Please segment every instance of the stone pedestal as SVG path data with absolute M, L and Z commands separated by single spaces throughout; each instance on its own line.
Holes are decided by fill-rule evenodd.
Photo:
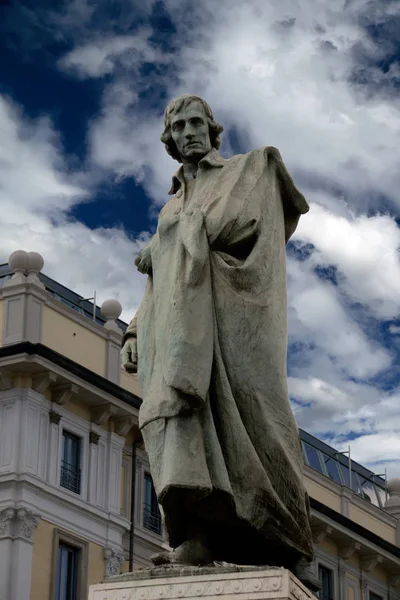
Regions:
M 233 566 L 187 567 L 162 567 L 146 569 L 109 578 L 105 583 L 90 586 L 89 600 L 167 600 L 200 598 L 210 600 L 217 598 L 228 600 L 309 600 L 316 599 L 311 592 L 300 583 L 290 571 L 280 568 L 258 567 L 243 567 Z

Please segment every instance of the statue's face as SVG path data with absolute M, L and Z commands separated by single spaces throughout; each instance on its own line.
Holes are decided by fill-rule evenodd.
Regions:
M 207 117 L 201 104 L 196 101 L 194 101 L 174 115 L 171 120 L 171 134 L 183 163 L 197 163 L 210 151 L 212 147 L 210 139 Z

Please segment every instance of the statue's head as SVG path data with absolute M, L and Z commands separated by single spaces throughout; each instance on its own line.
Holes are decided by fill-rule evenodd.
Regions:
M 171 101 L 165 109 L 164 120 L 165 129 L 160 138 L 170 156 L 179 162 L 197 163 L 213 148 L 218 150 L 221 142 L 220 137 L 224 127 L 214 120 L 211 108 L 204 100 L 197 96 L 191 95 L 182 95 Z

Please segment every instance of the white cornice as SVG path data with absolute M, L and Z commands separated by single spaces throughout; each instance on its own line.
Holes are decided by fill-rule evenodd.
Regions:
M 98 508 L 88 502 L 83 501 L 73 493 L 47 484 L 31 475 L 20 475 L 17 480 L 14 473 L 14 479 L 9 475 L 0 477 L 1 488 L 0 497 L 0 508 L 10 505 L 10 497 L 14 499 L 18 498 L 18 506 L 22 506 L 40 514 L 43 519 L 78 535 L 83 536 L 88 540 L 103 546 L 110 545 L 122 546 L 122 535 L 130 528 L 130 521 L 123 517 Z
M 137 417 L 138 413 L 138 409 L 109 393 L 75 375 L 69 371 L 38 355 L 29 355 L 26 353 L 21 353 L 13 356 L 0 358 L 0 367 L 12 367 L 16 372 L 19 367 L 27 373 L 36 371 L 33 367 L 39 366 L 41 371 L 46 371 L 58 376 L 57 383 L 74 384 L 78 386 L 83 393 L 89 394 L 93 397 L 91 405 L 111 404 L 119 409 L 118 416 L 130 416 Z M 9 394 L 14 390 L 8 390 L 5 392 L 0 392 Z
M 345 527 L 314 509 L 311 509 L 311 515 L 315 520 L 328 526 L 332 529 L 333 533 L 332 536 L 336 541 L 339 536 L 344 542 L 346 539 L 349 544 L 360 544 L 360 550 L 363 555 L 379 555 L 383 557 L 383 559 L 393 567 L 400 569 L 400 558 L 398 558 L 389 552 L 380 547 Z
M 49 294 L 42 288 L 32 283 L 23 282 L 15 285 L 3 286 L 0 290 L 0 299 L 3 299 L 17 295 L 25 294 L 26 295 L 31 295 L 35 296 L 44 302 L 48 301 Z

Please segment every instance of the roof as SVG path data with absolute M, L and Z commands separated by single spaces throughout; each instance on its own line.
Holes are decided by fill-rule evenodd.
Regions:
M 45 286 L 46 290 L 54 297 L 77 312 L 92 320 L 94 307 L 93 302 L 86 300 L 81 296 L 68 288 L 57 282 L 43 273 L 38 274 L 40 280 Z M 6 264 L 0 264 L 0 288 L 12 276 L 13 272 L 11 268 Z M 106 320 L 102 315 L 99 307 L 96 304 L 95 311 L 95 322 L 103 326 Z M 118 319 L 117 322 L 122 331 L 125 332 L 127 325 L 124 321 Z

